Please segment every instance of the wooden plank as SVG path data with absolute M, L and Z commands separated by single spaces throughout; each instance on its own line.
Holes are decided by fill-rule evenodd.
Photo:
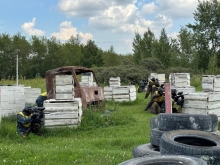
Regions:
M 184 104 L 183 107 L 192 108 L 206 109 L 208 110 L 213 109 L 220 108 L 220 103 L 219 101 L 211 102 L 204 101 L 192 100 L 184 100 Z
M 74 82 L 72 75 L 56 75 L 55 78 L 55 84 L 58 85 L 64 85 L 62 86 L 66 85 L 70 85 L 75 83 Z
M 130 101 L 129 97 L 128 99 L 123 99 L 125 98 L 121 99 L 113 99 L 117 102 L 121 102 L 126 101 L 124 102 Z
M 165 103 L 166 109 L 166 113 L 170 113 L 168 114 L 172 113 L 172 109 L 171 94 L 171 84 L 170 83 L 166 83 L 164 84 L 165 92 L 165 99 L 166 105 Z
M 59 100 L 72 100 L 70 99 L 74 100 L 74 93 L 56 93 L 55 96 L 56 99 Z
M 56 85 L 56 91 L 55 89 L 56 93 L 74 93 L 74 85 L 72 84 L 70 85 Z
M 203 109 L 189 108 L 183 108 L 182 111 L 182 113 L 193 114 L 207 114 L 208 112 L 208 110 Z
M 64 112 L 57 112 L 53 113 L 45 114 L 45 120 L 58 119 L 70 119 L 68 118 L 74 119 L 78 119 L 79 115 L 78 111 L 76 112 L 68 112 L 70 113 Z
M 56 119 L 52 120 L 45 120 L 44 123 L 45 128 L 46 126 L 50 126 L 65 125 L 75 125 L 79 124 L 79 120 L 77 119 Z
M 129 94 L 123 94 L 125 95 L 119 94 L 111 96 L 114 98 L 112 99 L 128 99 L 130 97 Z

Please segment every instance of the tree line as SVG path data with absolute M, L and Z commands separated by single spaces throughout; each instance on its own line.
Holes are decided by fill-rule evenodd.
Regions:
M 96 45 L 94 41 L 88 40 L 86 44 L 82 44 L 79 36 L 72 37 L 64 43 L 54 37 L 49 38 L 43 37 L 32 36 L 28 39 L 19 33 L 12 36 L 6 33 L 0 34 L 0 79 L 14 79 L 16 75 L 16 56 L 18 55 L 19 78 L 26 78 L 45 77 L 45 71 L 63 66 L 81 66 L 95 69 L 101 72 L 105 68 L 111 68 L 120 67 L 121 70 L 125 69 L 129 70 L 130 79 L 137 77 L 141 78 L 142 74 L 153 71 L 157 72 L 177 67 L 180 68 L 187 68 L 194 72 L 213 74 L 218 74 L 220 63 L 220 2 L 217 0 L 212 0 L 208 1 L 204 0 L 199 2 L 194 14 L 194 24 L 189 24 L 182 26 L 177 36 L 172 38 L 168 36 L 164 28 L 161 31 L 159 38 L 156 38 L 155 35 L 150 28 L 147 28 L 145 33 L 142 36 L 138 31 L 134 32 L 135 36 L 133 40 L 133 53 L 125 55 L 115 53 L 113 46 L 110 46 L 109 50 L 103 50 Z M 117 76 L 118 71 L 112 71 L 112 75 Z M 139 72 L 140 75 L 138 76 L 130 72 Z M 130 68 L 136 68 L 133 70 Z

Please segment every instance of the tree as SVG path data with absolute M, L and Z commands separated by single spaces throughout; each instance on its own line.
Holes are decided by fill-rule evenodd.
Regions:
M 134 58 L 134 62 L 137 64 L 139 64 L 143 58 L 142 45 L 142 40 L 141 35 L 137 32 L 135 32 L 135 36 L 134 40 L 132 44 L 133 46 Z
M 148 30 L 144 33 L 142 41 L 143 42 L 142 45 L 142 50 L 144 58 L 153 57 L 153 44 L 155 41 L 155 36 L 154 34 L 150 29 L 149 27 Z
M 111 66 L 116 66 L 120 64 L 120 62 L 118 56 L 114 51 L 114 47 L 112 45 L 109 50 L 106 52 L 104 54 L 103 58 L 104 62 L 104 66 L 108 67 Z
M 37 74 L 38 75 L 40 74 L 41 77 L 45 77 L 45 73 L 47 65 L 52 66 L 53 64 L 53 58 L 49 60 L 51 60 L 51 61 L 47 63 L 45 63 L 45 60 L 48 53 L 48 49 L 46 45 L 47 39 L 44 37 L 42 37 L 32 36 L 30 41 L 31 43 L 31 49 L 29 59 L 30 57 L 31 65 L 31 69 L 29 71 L 28 77 L 31 78 L 35 78 Z
M 76 37 L 71 36 L 71 37 L 67 42 L 62 45 L 62 47 L 64 55 L 63 55 L 64 57 L 65 65 L 70 66 L 76 66 L 80 65 L 80 59 L 82 58 L 82 54 L 81 45 L 82 47 L 81 40 L 81 39 L 78 34 Z
M 83 55 L 80 61 L 82 66 L 90 68 L 96 66 L 102 66 L 103 64 L 103 58 L 98 48 L 95 44 L 94 41 L 90 40 L 88 40 L 87 43 L 83 49 Z
M 162 62 L 162 63 L 165 67 L 169 67 L 171 64 L 171 56 L 170 51 L 171 47 L 170 46 L 170 42 L 168 37 L 164 28 L 161 30 L 161 34 L 159 40 L 154 42 L 154 50 L 153 48 L 154 56 L 152 57 L 156 58 Z
M 193 31 L 195 35 L 196 48 L 198 51 L 199 58 L 199 62 L 198 67 L 202 69 L 207 70 L 209 61 L 211 58 L 209 57 L 216 55 L 217 59 L 217 65 L 220 66 L 220 29 L 219 31 L 220 23 L 220 2 L 217 0 L 211 0 L 209 1 L 199 1 L 199 3 L 195 12 L 194 13 L 195 24 L 188 24 L 187 27 Z

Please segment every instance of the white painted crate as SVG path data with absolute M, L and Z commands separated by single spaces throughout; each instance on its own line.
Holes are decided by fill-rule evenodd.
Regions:
M 109 84 L 110 88 L 111 86 L 114 87 L 121 86 L 121 84 L 120 80 L 121 82 L 120 77 L 110 77 Z
M 220 75 L 203 75 L 202 78 L 202 90 L 205 92 L 220 92 Z
M 214 75 L 203 75 L 202 78 L 202 91 L 207 92 L 215 91 L 214 90 Z
M 127 86 L 113 87 L 112 90 L 112 98 L 116 101 L 120 101 L 118 102 L 125 101 L 132 101 L 136 100 L 136 89 L 134 85 L 129 85 L 131 86 Z
M 184 102 L 183 109 L 183 113 L 198 114 L 216 114 L 220 121 L 220 93 L 218 92 L 196 92 L 194 93 L 190 93 L 184 96 Z
M 3 116 L 7 116 L 13 114 L 15 114 L 22 110 L 25 106 L 24 88 L 23 86 L 0 86 L 0 107 L 1 115 Z
M 159 83 L 162 84 L 166 81 L 165 76 L 165 74 L 151 73 L 149 77 L 149 80 L 152 78 L 158 79 Z
M 112 96 L 113 95 L 112 92 L 112 88 L 114 87 L 106 86 L 104 88 L 104 96 L 105 100 L 112 100 L 113 99 Z
M 186 87 L 190 86 L 190 74 L 188 73 L 171 73 L 169 76 L 169 81 L 171 84 L 171 86 L 180 87 Z
M 61 86 L 65 85 L 69 85 L 74 84 L 73 78 L 72 75 L 56 75 L 55 78 L 55 84 L 58 85 L 63 85 Z
M 60 100 L 73 100 L 75 95 L 74 90 L 74 81 L 72 75 L 58 75 L 56 76 L 55 77 L 55 99 Z
M 195 87 L 191 86 L 187 87 L 189 86 L 185 87 L 176 87 L 172 86 L 171 89 L 176 89 L 178 93 L 179 92 L 183 92 L 183 94 L 192 93 L 196 92 Z
M 80 98 L 78 98 L 73 101 L 74 100 L 54 100 L 56 99 L 46 100 L 44 103 L 45 110 L 44 111 L 45 115 L 44 122 L 44 126 L 47 127 L 72 126 L 76 127 L 80 124 L 81 120 L 82 112 L 82 103 Z
M 25 104 L 29 104 L 31 105 L 36 104 L 36 101 L 37 97 L 41 94 L 41 90 L 42 89 L 38 88 L 24 87 L 24 94 L 25 100 Z

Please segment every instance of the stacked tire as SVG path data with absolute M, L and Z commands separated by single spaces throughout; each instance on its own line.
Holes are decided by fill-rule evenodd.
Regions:
M 217 115 L 213 114 L 186 114 L 176 113 L 170 114 L 162 113 L 157 116 L 151 118 L 150 123 L 151 130 L 150 135 L 150 143 L 140 145 L 134 148 L 132 152 L 133 156 L 133 159 L 127 161 L 128 165 L 131 162 L 136 162 L 143 161 L 143 164 L 147 164 L 146 161 L 152 157 L 157 157 L 159 164 L 163 159 L 165 164 L 166 164 L 165 157 L 171 157 L 175 158 L 174 162 L 181 157 L 188 157 L 185 159 L 191 159 L 190 157 L 204 161 L 209 165 L 220 165 L 220 136 L 215 134 L 218 132 L 218 119 Z M 171 165 L 176 163 L 170 162 Z M 186 162 L 182 164 L 187 164 Z

